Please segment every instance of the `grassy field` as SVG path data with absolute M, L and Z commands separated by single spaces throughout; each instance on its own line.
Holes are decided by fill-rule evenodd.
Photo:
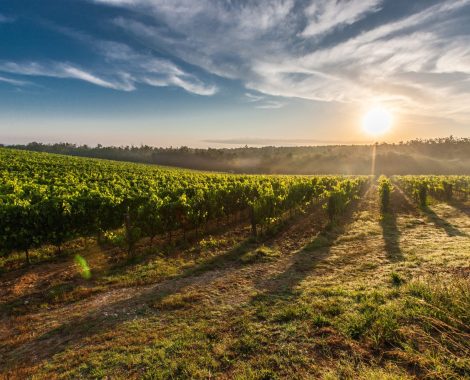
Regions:
M 420 210 L 396 187 L 392 193 L 390 212 L 382 216 L 376 186 L 372 185 L 334 226 L 328 225 L 323 209 L 314 207 L 285 221 L 273 231 L 255 240 L 250 235 L 249 225 L 241 224 L 220 226 L 202 239 L 169 245 L 163 240 L 151 245 L 146 240 L 140 241 L 136 258 L 128 262 L 122 249 L 111 240 L 100 247 L 93 240 L 78 239 L 68 244 L 62 257 L 54 259 L 46 247 L 32 253 L 33 266 L 15 268 L 15 258 L 3 266 L 0 285 L 0 376 L 10 379 L 94 378 L 159 379 L 207 378 L 230 379 L 322 378 L 327 379 L 465 379 L 470 375 L 470 204 L 432 201 L 428 209 Z M 77 253 L 85 258 L 92 277 L 83 276 L 83 270 L 74 258 Z

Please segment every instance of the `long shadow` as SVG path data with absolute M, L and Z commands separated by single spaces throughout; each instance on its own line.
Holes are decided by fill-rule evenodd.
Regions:
M 409 198 L 399 186 L 396 182 L 393 182 L 393 187 L 394 187 L 393 191 L 391 195 L 391 206 L 393 210 L 397 213 L 402 214 L 411 214 L 417 217 L 419 216 L 419 212 L 417 208 L 415 203 Z
M 110 267 L 105 269 L 105 273 L 120 274 L 132 268 L 133 266 L 145 263 L 154 258 L 162 252 L 165 252 L 165 256 L 169 257 L 191 245 L 195 244 L 198 240 L 210 236 L 222 236 L 226 233 L 243 227 L 249 224 L 244 218 L 239 218 L 228 221 L 219 222 L 211 221 L 206 229 L 201 229 L 197 235 L 194 229 L 186 231 L 185 235 L 182 230 L 173 231 L 171 243 L 166 234 L 156 236 L 151 244 L 149 238 L 145 238 L 141 239 L 137 246 L 136 252 L 134 256 L 130 258 L 122 250 L 121 254 L 122 258 L 111 264 Z M 110 255 L 111 258 L 115 258 L 116 255 Z
M 5 302 L 0 302 L 0 317 L 4 316 L 8 317 L 12 315 L 19 316 L 40 310 L 41 305 L 47 304 L 52 305 L 59 303 L 54 299 L 67 291 L 72 291 L 79 286 L 87 286 L 86 280 L 80 281 L 77 275 L 77 279 L 73 279 L 69 281 L 62 281 L 37 291 L 32 292 L 17 296 Z M 71 302 L 62 302 L 63 305 Z M 87 296 L 94 294 L 92 291 Z
M 337 228 L 335 231 L 321 232 L 306 246 L 296 253 L 292 262 L 286 270 L 273 278 L 258 284 L 258 286 L 268 289 L 265 295 L 292 296 L 296 294 L 295 288 L 306 278 L 307 278 L 316 267 L 320 263 L 328 257 L 335 240 L 342 234 L 341 230 Z
M 394 262 L 403 260 L 403 255 L 400 246 L 399 242 L 400 238 L 400 232 L 397 226 L 397 218 L 395 212 L 383 213 L 380 223 L 382 229 L 382 233 L 385 244 L 385 248 L 386 254 L 389 260 Z
M 60 300 L 55 300 L 56 295 L 63 292 L 72 291 L 79 286 L 97 286 L 100 284 L 81 279 L 78 273 L 74 277 L 15 297 L 7 301 L 0 300 L 0 315 L 8 316 L 13 314 L 17 316 L 28 314 L 37 310 L 42 305 L 46 303 L 52 306 L 59 304 L 64 305 L 80 301 L 96 294 L 96 291 L 85 292 L 79 299 L 73 298 L 66 301 Z M 151 245 L 145 244 L 141 245 L 139 253 L 130 259 L 125 257 L 113 263 L 108 267 L 93 271 L 94 278 L 98 278 L 104 275 L 117 275 L 132 271 L 135 266 L 144 264 L 155 258 L 162 250 L 166 249 L 169 253 L 165 254 L 165 257 L 171 257 L 177 252 L 185 249 L 186 245 L 190 244 L 190 241 L 183 241 L 182 234 L 179 240 L 174 239 L 174 245 L 169 245 L 167 240 L 163 238 Z M 217 236 L 221 236 L 232 228 L 240 228 L 244 222 L 240 222 L 227 225 L 221 225 L 216 228 L 212 228 L 210 232 Z M 210 269 L 211 266 L 216 266 L 218 262 L 223 262 L 227 258 L 216 256 L 205 261 L 193 271 L 201 271 L 204 266 Z M 110 247 L 106 251 L 108 257 L 115 257 L 117 252 L 122 253 L 117 247 Z M 29 268 L 23 268 L 14 273 L 27 273 Z
M 463 213 L 470 217 L 470 205 L 463 202 L 459 200 L 454 199 L 448 202 L 450 205 L 456 208 Z
M 333 246 L 338 237 L 344 233 L 347 225 L 351 223 L 353 219 L 353 215 L 358 206 L 357 200 L 351 204 L 346 212 L 334 226 L 329 225 L 322 231 L 309 243 L 299 251 L 295 253 L 291 263 L 283 272 L 267 281 L 261 281 L 257 286 L 266 289 L 265 293 L 254 297 L 253 302 L 261 298 L 272 295 L 291 298 L 296 296 L 296 287 L 313 272 L 316 267 L 330 255 Z
M 427 206 L 425 207 L 421 207 L 419 210 L 427 216 L 428 218 L 435 226 L 444 230 L 448 236 L 468 236 L 468 235 L 437 215 L 432 209 Z M 405 199 L 407 203 L 411 203 L 400 187 L 394 184 L 396 188 Z M 460 204 L 460 206 L 464 209 L 468 206 Z M 467 211 L 461 211 L 465 212 L 469 212 L 467 208 Z
M 422 210 L 425 214 L 432 222 L 435 226 L 444 230 L 448 236 L 452 237 L 455 236 L 468 236 L 467 234 L 461 231 L 457 228 L 444 219 L 443 219 L 435 213 L 432 209 L 427 206 L 422 208 Z
M 186 288 L 201 281 L 212 281 L 226 275 L 226 268 L 235 269 L 244 265 L 241 256 L 263 244 L 265 240 L 248 238 L 224 253 L 214 257 L 186 270 L 182 273 L 160 283 L 142 289 L 138 295 L 113 302 L 90 311 L 83 316 L 73 317 L 59 326 L 19 346 L 14 344 L 10 345 L 0 345 L 0 367 L 6 367 L 17 362 L 12 358 L 23 357 L 28 360 L 28 356 L 21 353 L 35 351 L 35 360 L 42 360 L 61 352 L 75 336 L 79 341 L 96 334 L 106 332 L 118 325 L 132 319 L 137 315 L 148 312 L 157 315 L 162 312 L 148 306 L 170 295 L 180 293 Z M 299 220 L 293 220 L 292 223 L 284 223 L 283 229 L 294 223 L 299 223 Z M 202 278 L 201 274 L 211 273 L 209 278 Z M 134 310 L 134 313 L 129 313 L 129 310 Z
M 399 191 L 396 188 L 392 191 L 391 196 L 389 210 L 383 213 L 380 223 L 382 230 L 382 234 L 384 241 L 386 254 L 388 259 L 393 262 L 399 261 L 403 261 L 403 255 L 400 246 L 400 231 L 397 225 L 397 213 L 406 213 L 409 209 L 409 201 L 404 197 L 403 193 Z
M 79 340 L 101 333 L 109 331 L 114 327 L 149 311 L 159 313 L 148 305 L 157 302 L 169 295 L 178 293 L 200 280 L 200 274 L 229 265 L 232 267 L 243 263 L 237 259 L 256 245 L 251 239 L 247 239 L 229 251 L 182 273 L 163 282 L 147 288 L 134 297 L 129 297 L 98 308 L 78 317 L 74 317 L 57 327 L 35 338 L 20 346 L 14 345 L 10 346 L 0 344 L 0 367 L 6 368 L 16 362 L 13 358 L 24 357 L 27 363 L 29 357 L 21 353 L 35 351 L 35 360 L 42 360 L 52 356 L 62 351 L 74 337 Z M 212 280 L 224 275 L 224 271 L 213 271 Z M 136 311 L 129 314 L 128 310 Z M 7 355 L 12 358 L 7 359 Z

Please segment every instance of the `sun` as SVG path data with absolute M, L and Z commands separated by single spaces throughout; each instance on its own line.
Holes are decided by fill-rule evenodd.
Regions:
M 380 106 L 378 106 L 369 110 L 365 115 L 363 119 L 362 124 L 363 129 L 367 134 L 375 136 L 381 135 L 389 131 L 391 127 L 392 123 L 392 116 L 390 112 L 386 109 Z

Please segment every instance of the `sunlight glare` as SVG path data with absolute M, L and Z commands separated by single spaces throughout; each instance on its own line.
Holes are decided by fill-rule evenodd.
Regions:
M 374 107 L 368 111 L 365 115 L 363 119 L 363 130 L 368 134 L 376 136 L 386 133 L 390 129 L 392 122 L 392 116 L 389 111 L 382 107 Z

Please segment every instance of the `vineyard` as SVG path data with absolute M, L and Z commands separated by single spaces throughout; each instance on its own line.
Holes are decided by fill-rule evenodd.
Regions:
M 428 195 L 438 199 L 448 201 L 455 199 L 466 201 L 470 198 L 470 177 L 466 176 L 398 176 L 394 179 L 413 200 L 421 206 L 424 207 L 428 204 Z
M 239 176 L 220 174 L 206 174 L 136 165 L 23 152 L 3 149 L 0 153 L 0 251 L 5 254 L 17 250 L 24 250 L 28 261 L 28 250 L 46 244 L 56 245 L 59 253 L 64 242 L 78 236 L 100 235 L 111 230 L 125 226 L 128 251 L 131 255 L 136 241 L 144 236 L 153 239 L 156 235 L 167 234 L 171 240 L 172 232 L 193 230 L 197 232 L 210 222 L 242 214 L 249 214 L 253 235 L 257 235 L 257 228 L 269 225 L 286 212 L 295 210 L 312 202 L 327 199 L 327 211 L 331 221 L 343 211 L 350 200 L 356 197 L 367 181 L 366 177 L 346 178 L 330 176 L 314 177 L 264 176 Z
M 0 373 L 0 378 L 48 378 L 255 379 L 309 378 L 340 379 L 466 379 L 470 371 L 470 260 L 470 176 L 327 176 L 246 175 L 203 172 L 0 148 Z

